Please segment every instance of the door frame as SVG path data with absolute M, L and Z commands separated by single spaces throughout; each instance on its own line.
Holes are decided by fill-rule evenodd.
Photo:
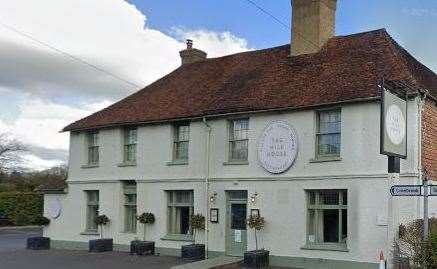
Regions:
M 225 190 L 226 203 L 225 222 L 225 255 L 228 256 L 236 256 L 236 255 L 229 253 L 229 248 L 228 248 L 231 242 L 229 242 L 230 234 L 228 234 L 230 229 L 231 214 L 230 209 L 231 211 L 231 204 L 245 204 L 246 206 L 246 219 L 248 215 L 248 191 L 246 190 Z M 230 193 L 236 191 L 234 192 L 240 191 L 244 191 L 246 195 L 245 196 L 244 198 L 232 198 L 230 197 Z M 247 237 L 247 226 L 246 229 L 246 234 L 245 247 L 243 250 L 243 256 L 245 251 L 247 251 L 247 246 L 248 242 Z

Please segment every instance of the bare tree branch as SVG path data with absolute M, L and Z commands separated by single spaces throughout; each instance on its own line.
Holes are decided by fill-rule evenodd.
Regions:
M 0 171 L 4 171 L 3 172 L 12 170 L 15 168 L 17 168 L 22 161 L 21 157 L 22 153 L 26 151 L 26 149 L 23 144 L 12 138 L 11 138 L 10 134 L 6 133 L 0 133 Z

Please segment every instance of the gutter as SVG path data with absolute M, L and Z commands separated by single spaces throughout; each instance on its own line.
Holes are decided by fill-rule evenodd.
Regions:
M 205 208 L 206 214 L 205 212 L 206 217 L 205 222 L 205 259 L 208 259 L 208 250 L 209 228 L 209 196 L 209 191 L 210 163 L 210 149 L 211 131 L 211 127 L 208 123 L 206 117 L 203 118 L 203 123 L 204 123 L 207 129 L 206 150 L 206 171 L 204 185 L 205 183 Z

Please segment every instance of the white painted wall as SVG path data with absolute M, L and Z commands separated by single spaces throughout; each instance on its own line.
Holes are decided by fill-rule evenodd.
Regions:
M 364 103 L 342 106 L 342 136 L 341 161 L 318 163 L 310 162 L 315 154 L 316 111 L 301 111 L 250 115 L 249 165 L 223 165 L 227 160 L 228 128 L 226 119 L 209 120 L 212 127 L 211 154 L 211 192 L 218 192 L 216 204 L 211 205 L 220 209 L 220 224 L 210 224 L 210 251 L 225 251 L 225 190 L 244 189 L 250 193 L 259 192 L 259 199 L 255 205 L 249 204 L 249 208 L 259 208 L 267 221 L 266 229 L 261 234 L 261 244 L 274 255 L 285 256 L 334 259 L 356 261 L 375 262 L 380 249 L 390 252 L 386 247 L 387 226 L 377 226 L 377 215 L 387 216 L 388 205 L 387 158 L 379 154 L 379 103 Z M 122 129 L 106 129 L 100 131 L 100 166 L 96 168 L 81 168 L 86 162 L 86 142 L 84 133 L 71 134 L 69 184 L 68 194 L 59 196 L 62 200 L 63 212 L 60 218 L 53 221 L 44 233 L 56 240 L 87 241 L 96 237 L 79 234 L 85 230 L 85 189 L 100 189 L 101 208 L 112 220 L 106 231 L 119 244 L 127 244 L 136 237 L 142 238 L 142 228 L 139 224 L 137 235 L 123 233 L 122 190 L 120 180 L 132 179 L 138 181 L 138 212 L 150 211 L 156 214 L 156 224 L 148 228 L 148 240 L 155 240 L 157 247 L 177 248 L 186 243 L 160 240 L 166 233 L 166 197 L 164 190 L 193 189 L 195 197 L 195 211 L 206 215 L 204 203 L 205 197 L 204 190 L 206 129 L 201 121 L 191 122 L 189 165 L 170 166 L 166 164 L 172 157 L 172 127 L 168 124 L 144 126 L 138 128 L 137 167 L 117 167 L 122 160 Z M 349 252 L 302 250 L 306 238 L 306 212 L 305 189 L 348 189 L 349 203 Z M 256 153 L 257 139 L 270 120 L 284 120 L 294 127 L 299 137 L 299 153 L 293 167 L 283 174 L 271 175 L 259 166 Z M 417 183 L 417 106 L 410 101 L 408 120 L 408 159 L 401 162 L 402 182 L 413 184 Z M 402 197 L 399 201 L 401 223 L 420 216 L 417 203 L 419 199 Z M 250 231 L 248 249 L 254 248 L 254 238 Z M 58 195 L 46 195 L 45 203 Z

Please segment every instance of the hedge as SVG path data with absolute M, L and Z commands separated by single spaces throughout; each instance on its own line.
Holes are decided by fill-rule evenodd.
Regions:
M 43 196 L 40 194 L 28 192 L 2 192 L 0 195 L 0 215 L 6 216 L 11 223 L 11 225 L 17 226 L 32 225 L 36 224 L 43 213 Z

